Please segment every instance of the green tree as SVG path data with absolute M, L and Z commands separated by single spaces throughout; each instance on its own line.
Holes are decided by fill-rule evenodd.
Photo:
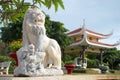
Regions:
M 119 58 L 120 54 L 119 54 L 120 52 L 116 48 L 113 48 L 113 49 L 109 49 L 105 51 L 105 53 L 103 54 L 103 61 L 107 63 L 108 62 L 111 69 L 114 69 L 119 64 L 119 62 L 117 62 Z M 116 63 L 117 62 L 117 63 Z
M 63 8 L 64 10 L 64 6 L 62 0 L 32 0 L 31 4 L 30 2 L 25 2 L 25 0 L 1 0 L 0 3 L 0 22 L 8 23 L 6 22 L 10 21 L 15 22 L 19 20 L 19 17 L 24 17 L 24 14 L 25 12 L 28 8 L 30 6 L 40 5 L 41 6 L 43 5 L 46 6 L 49 10 L 53 4 L 55 8 L 55 11 L 57 11 L 59 6 Z
M 11 22 L 7 24 L 9 25 L 6 27 L 1 27 L 1 40 L 6 43 L 8 43 L 14 40 L 17 40 L 22 38 L 22 20 L 23 20 L 21 17 L 21 21 L 17 21 L 16 23 L 12 22 L 14 23 Z

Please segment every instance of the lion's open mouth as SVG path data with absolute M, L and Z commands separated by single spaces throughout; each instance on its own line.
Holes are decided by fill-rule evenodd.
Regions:
M 37 23 L 40 23 L 44 21 L 41 19 L 39 19 L 34 21 Z

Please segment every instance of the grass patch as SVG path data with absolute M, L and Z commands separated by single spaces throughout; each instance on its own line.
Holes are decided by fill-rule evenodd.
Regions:
M 73 72 L 74 73 L 86 73 L 87 72 L 86 69 L 79 68 L 75 68 Z

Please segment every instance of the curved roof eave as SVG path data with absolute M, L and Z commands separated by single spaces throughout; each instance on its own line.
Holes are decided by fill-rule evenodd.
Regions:
M 80 28 L 79 32 L 74 32 L 76 33 L 70 32 L 67 33 L 68 36 L 72 36 L 80 34 L 84 31 L 82 30 L 84 29 Z
M 104 43 L 96 42 L 89 41 L 87 38 L 87 35 L 85 31 L 84 34 L 83 39 L 77 42 L 70 45 L 71 46 L 84 45 L 89 45 L 98 47 L 103 48 L 113 48 L 119 45 L 120 44 L 120 40 L 116 43 L 112 44 L 108 44 Z M 83 30 L 85 30 L 84 28 Z
M 87 30 L 84 23 L 83 26 L 82 26 L 81 31 L 78 34 L 80 34 L 81 32 L 83 32 L 83 39 L 71 44 L 69 47 L 77 46 L 77 45 L 92 45 L 92 46 L 101 47 L 101 48 L 113 48 L 120 44 L 120 40 L 116 43 L 115 44 L 106 44 L 107 43 L 93 42 L 92 41 L 91 42 L 87 38 L 88 32 L 89 34 L 95 35 L 95 32 L 92 32 L 92 31 L 91 32 Z M 106 38 L 110 36 L 113 34 L 113 31 L 110 33 L 106 35 L 100 34 L 99 33 L 96 33 L 96 35 L 98 35 L 101 36 L 101 38 Z M 75 35 L 74 33 L 73 35 Z M 76 33 L 77 34 L 77 33 Z
M 102 34 L 92 31 L 88 29 L 87 29 L 85 30 L 84 30 L 86 33 L 100 38 L 103 39 L 105 39 L 109 37 L 113 34 L 113 30 L 108 34 Z M 69 36 L 72 36 L 80 34 L 83 32 L 84 33 L 83 30 L 85 26 L 85 23 L 84 25 L 83 23 L 82 28 L 78 28 L 78 29 L 65 33 Z
M 102 48 L 113 48 L 119 45 L 120 43 L 120 41 L 114 44 L 108 44 L 102 43 L 98 42 L 100 43 L 91 42 L 84 38 L 80 41 L 75 43 L 74 43 L 69 46 L 73 47 L 71 46 L 84 45 L 89 45 Z
M 87 29 L 86 32 L 86 33 L 94 36 L 98 36 L 100 38 L 105 39 L 109 37 L 113 34 L 113 31 L 112 31 L 108 34 L 106 34 L 106 35 L 94 32 Z
M 113 48 L 119 45 L 120 43 L 120 41 L 117 42 L 113 44 L 109 44 L 97 42 L 98 43 L 94 42 L 87 40 L 87 39 L 86 37 L 86 42 L 89 44 L 97 47 L 98 45 L 98 47 L 109 48 Z

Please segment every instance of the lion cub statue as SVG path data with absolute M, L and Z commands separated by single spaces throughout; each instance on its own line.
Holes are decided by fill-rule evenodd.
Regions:
M 61 50 L 59 45 L 56 40 L 52 39 L 48 37 L 47 38 L 46 32 L 45 25 L 44 27 L 45 21 L 45 16 L 41 10 L 35 7 L 33 8 L 29 8 L 25 15 L 23 23 L 23 47 L 26 48 L 31 44 L 33 44 L 35 46 L 35 50 L 39 52 L 45 52 L 45 56 L 44 61 L 43 63 L 45 68 L 52 68 L 61 69 Z

